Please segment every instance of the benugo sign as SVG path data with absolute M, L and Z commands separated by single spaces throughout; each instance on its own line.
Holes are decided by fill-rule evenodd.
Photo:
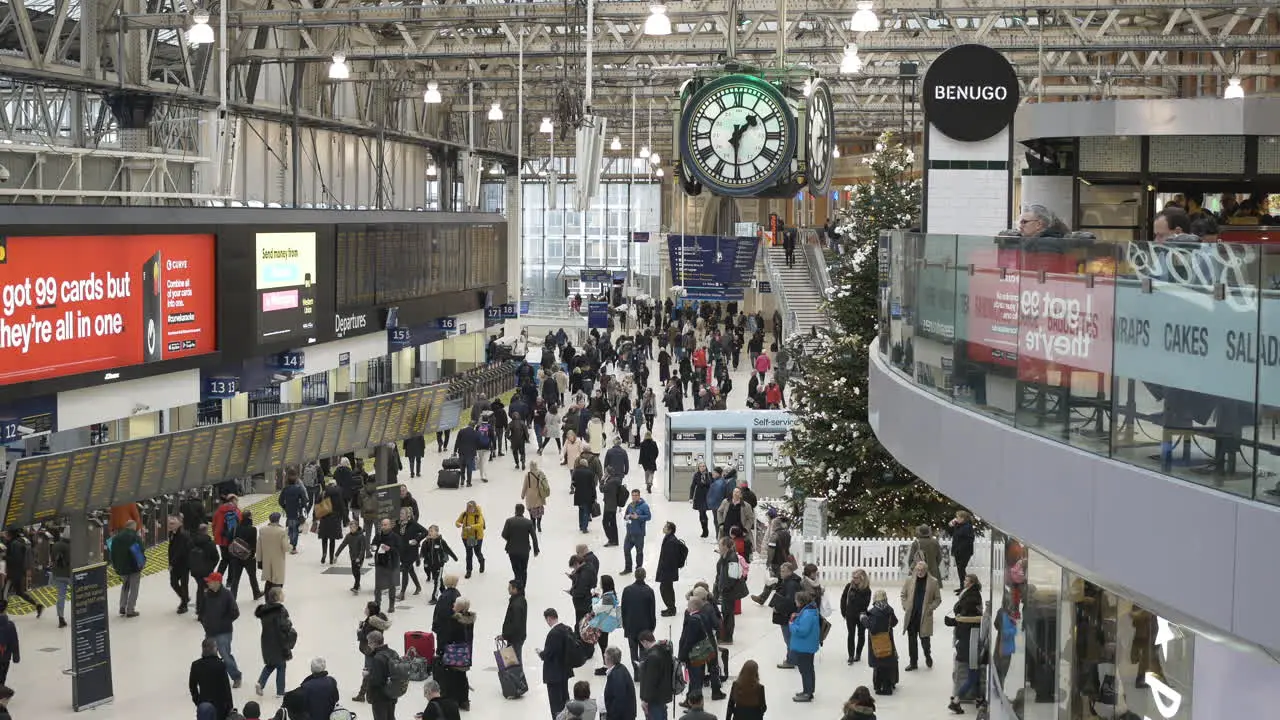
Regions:
M 963 142 L 980 142 L 994 137 L 1011 124 L 1020 100 L 1020 90 L 1016 72 L 1004 55 L 988 46 L 977 44 L 965 44 L 951 48 L 937 57 L 930 65 L 923 81 L 923 107 L 927 122 L 951 139 Z

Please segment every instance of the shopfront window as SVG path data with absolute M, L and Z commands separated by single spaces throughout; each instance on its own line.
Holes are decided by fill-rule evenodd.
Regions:
M 1062 570 L 1057 564 L 1013 538 L 993 530 L 992 589 L 1000 597 L 993 597 L 993 632 L 992 655 L 998 687 L 991 689 L 991 697 L 1020 720 L 1055 720 L 1056 697 L 1058 602 L 1060 594 Z

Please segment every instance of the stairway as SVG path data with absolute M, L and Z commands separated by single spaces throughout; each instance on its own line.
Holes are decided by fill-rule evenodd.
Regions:
M 785 251 L 781 245 L 767 248 L 768 260 L 784 286 L 774 291 L 780 293 L 785 305 L 785 311 L 794 313 L 796 320 L 794 333 L 809 336 L 813 327 L 828 327 L 829 323 L 827 315 L 821 306 L 823 298 L 811 279 L 806 262 L 806 255 L 800 247 L 796 250 L 794 267 L 787 268 Z M 805 343 L 806 349 L 812 347 L 815 343 L 809 341 Z

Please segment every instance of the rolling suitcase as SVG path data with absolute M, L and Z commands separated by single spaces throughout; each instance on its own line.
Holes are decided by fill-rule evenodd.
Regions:
M 432 660 L 435 656 L 435 638 L 432 632 L 416 631 L 408 631 L 404 633 L 404 648 L 406 655 L 412 648 L 418 656 Z
M 494 660 L 497 666 L 500 683 L 500 687 L 503 697 L 509 699 L 519 698 L 528 692 L 528 686 L 523 667 L 514 651 L 506 641 L 500 637 L 495 640 Z
M 463 472 L 459 469 L 442 469 L 438 472 L 437 487 L 445 489 L 456 489 L 460 487 Z
M 449 470 L 462 469 L 462 461 L 460 457 L 456 455 L 444 459 L 441 464 L 442 469 Z

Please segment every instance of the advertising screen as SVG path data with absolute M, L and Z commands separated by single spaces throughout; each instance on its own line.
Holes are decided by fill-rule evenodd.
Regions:
M 129 235 L 115 236 L 0 237 L 0 385 L 39 380 L 114 369 L 157 361 L 195 356 L 216 351 L 215 239 L 213 235 Z
M 317 336 L 317 240 L 315 232 L 283 232 L 279 233 L 258 233 L 255 238 L 256 262 L 256 287 L 258 306 L 258 329 L 260 342 L 272 343 L 292 339 L 299 346 L 314 341 Z

